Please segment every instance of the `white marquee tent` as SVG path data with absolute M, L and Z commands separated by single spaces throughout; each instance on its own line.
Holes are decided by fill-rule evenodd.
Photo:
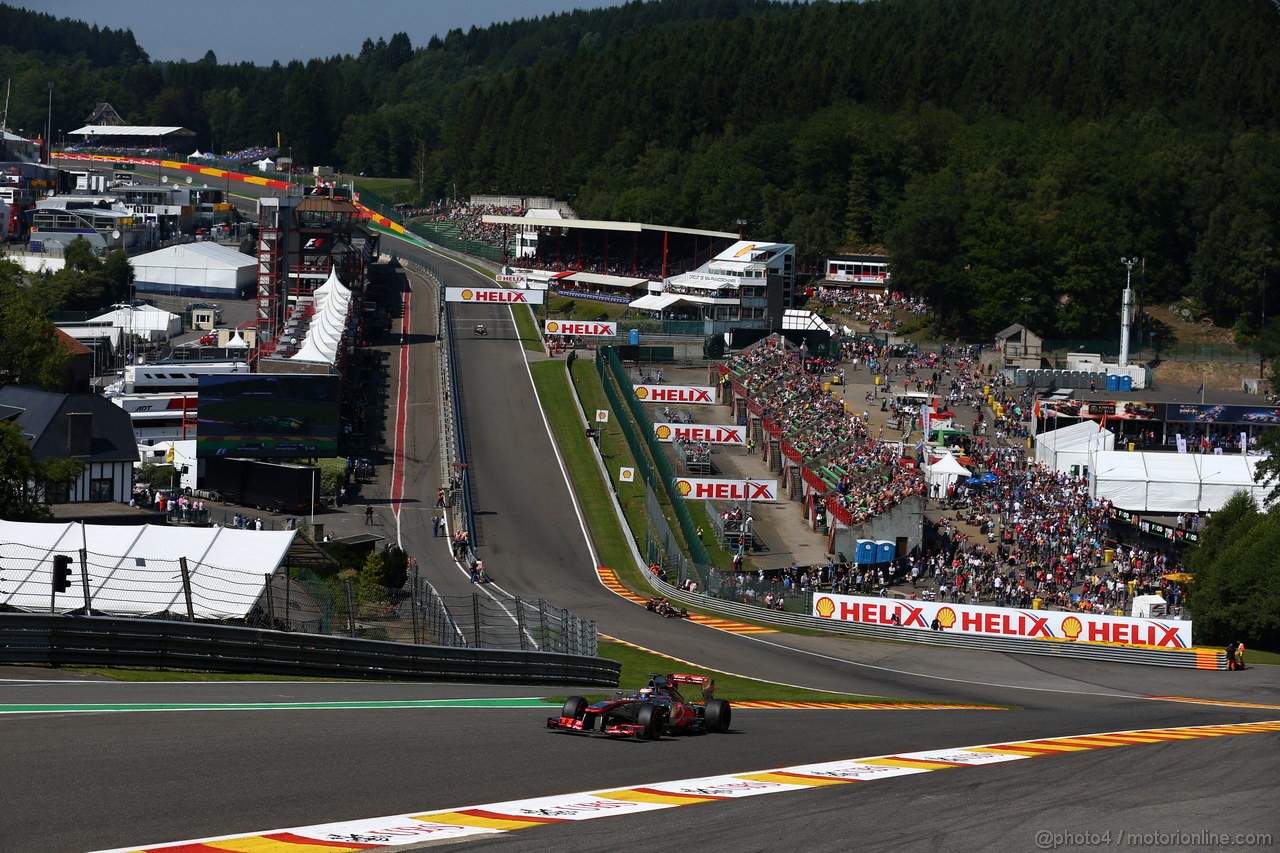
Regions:
M 151 525 L 124 526 L 71 523 L 33 523 L 0 521 L 0 566 L 6 583 L 0 591 L 0 603 L 21 610 L 48 612 L 50 600 L 53 556 L 61 553 L 72 557 L 72 589 L 56 597 L 55 608 L 64 612 L 84 608 L 79 551 L 86 549 L 90 603 L 95 614 L 134 616 L 187 613 L 179 559 L 186 556 L 194 616 L 206 619 L 244 618 L 260 603 L 269 577 L 277 571 L 297 531 L 266 531 Z
M 962 477 L 968 478 L 972 473 L 958 462 L 955 456 L 949 453 L 945 453 L 940 457 L 934 459 L 925 469 L 926 476 L 930 485 L 930 494 L 945 495 L 952 486 Z M 935 492 L 934 485 L 938 486 Z
M 1109 499 L 1116 507 L 1132 511 L 1161 514 L 1218 511 L 1236 491 L 1248 491 L 1261 506 L 1269 489 L 1257 477 L 1256 466 L 1264 457 L 1237 455 L 1186 454 L 1159 452 L 1102 451 L 1093 455 L 1090 486 L 1092 497 Z
M 142 305 L 134 307 L 121 307 L 107 313 L 87 320 L 88 324 L 106 324 L 121 329 L 125 333 L 155 341 L 167 340 L 182 333 L 182 320 L 180 316 L 148 305 Z
M 1035 441 L 1035 460 L 1046 467 L 1059 472 L 1069 472 L 1072 465 L 1090 466 L 1090 455 L 1098 451 L 1113 451 L 1115 446 L 1115 434 L 1092 421 L 1085 420 L 1072 425 L 1036 435 Z
M 178 244 L 134 257 L 130 261 L 136 276 L 135 287 L 139 292 L 161 293 L 180 296 L 201 296 L 234 299 L 252 292 L 256 281 L 257 261 L 254 257 L 217 243 L 205 242 Z

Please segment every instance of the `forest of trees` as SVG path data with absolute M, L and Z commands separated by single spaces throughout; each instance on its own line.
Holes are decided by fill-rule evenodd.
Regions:
M 372 175 L 414 177 L 429 198 L 492 191 L 550 194 L 570 199 L 580 215 L 729 230 L 745 219 L 749 235 L 795 243 L 811 263 L 836 250 L 889 252 L 898 286 L 923 293 L 937 311 L 938 332 L 980 338 L 1017 319 L 1050 336 L 1099 338 L 1114 333 L 1123 278 L 1120 256 L 1143 256 L 1142 299 L 1153 304 L 1182 300 L 1248 342 L 1265 318 L 1280 317 L 1280 13 L 1272 0 L 882 0 L 859 3 L 776 3 L 763 0 L 657 0 L 452 32 L 415 47 L 409 33 L 366 42 L 359 54 L 264 66 L 219 64 L 211 52 L 197 62 L 150 63 L 128 32 L 100 30 L 0 5 L 0 76 L 13 78 L 12 127 L 42 127 L 51 80 L 55 128 L 77 128 L 98 102 L 109 101 L 132 123 L 187 126 L 198 134 L 193 147 L 223 151 L 282 140 L 298 160 Z

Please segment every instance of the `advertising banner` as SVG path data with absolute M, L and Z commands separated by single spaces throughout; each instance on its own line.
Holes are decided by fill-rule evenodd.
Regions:
M 1170 421 L 1204 423 L 1257 424 L 1280 424 L 1280 408 L 1262 406 L 1216 405 L 1169 403 L 1166 408 L 1166 419 Z
M 692 404 L 705 405 L 715 405 L 715 388 L 711 386 L 657 385 L 642 384 L 634 386 L 636 398 L 643 402 L 688 405 Z
M 544 295 L 543 291 L 529 290 L 514 290 L 502 288 L 486 288 L 446 287 L 446 302 L 453 302 L 501 304 L 542 304 Z
M 672 442 L 676 440 L 723 445 L 744 445 L 746 441 L 746 430 L 745 426 L 665 423 L 654 423 L 656 439 L 663 442 Z
M 1185 649 L 1191 646 L 1192 621 L 1188 620 L 1175 621 L 1099 615 L 1066 611 L 1037 610 L 865 597 L 822 593 L 814 595 L 811 615 L 832 620 L 930 630 L 935 618 L 943 631 L 1032 639 L 1056 639 L 1152 646 L 1173 649 Z
M 606 336 L 611 337 L 617 335 L 617 322 L 577 321 L 553 320 L 545 322 L 545 333 L 551 335 L 592 336 Z
M 778 498 L 778 486 L 776 480 L 763 481 L 715 478 L 689 478 L 677 477 L 675 483 L 678 493 L 686 499 L 693 500 L 755 501 L 776 502 Z
M 512 284 L 519 286 L 523 286 L 527 284 L 527 276 L 518 274 L 500 274 L 495 277 L 497 282 Z

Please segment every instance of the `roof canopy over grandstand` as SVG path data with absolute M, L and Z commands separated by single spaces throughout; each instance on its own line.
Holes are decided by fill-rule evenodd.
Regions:
M 531 210 L 523 216 L 495 215 L 484 215 L 483 222 L 490 224 L 606 231 L 672 233 L 715 238 L 738 239 L 739 235 L 735 233 L 630 222 L 622 222 L 603 220 L 564 219 L 556 215 L 543 215 L 543 210 Z
M 173 126 L 90 125 L 68 132 L 70 136 L 82 137 L 84 145 L 104 147 L 135 147 L 140 145 L 165 148 L 177 146 L 180 141 L 196 136 L 195 132 L 183 127 Z

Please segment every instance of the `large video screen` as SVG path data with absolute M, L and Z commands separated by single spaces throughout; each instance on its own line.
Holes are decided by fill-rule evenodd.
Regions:
M 340 418 L 338 377 L 332 376 L 259 374 L 205 375 L 199 378 L 197 457 L 296 458 L 337 456 Z

